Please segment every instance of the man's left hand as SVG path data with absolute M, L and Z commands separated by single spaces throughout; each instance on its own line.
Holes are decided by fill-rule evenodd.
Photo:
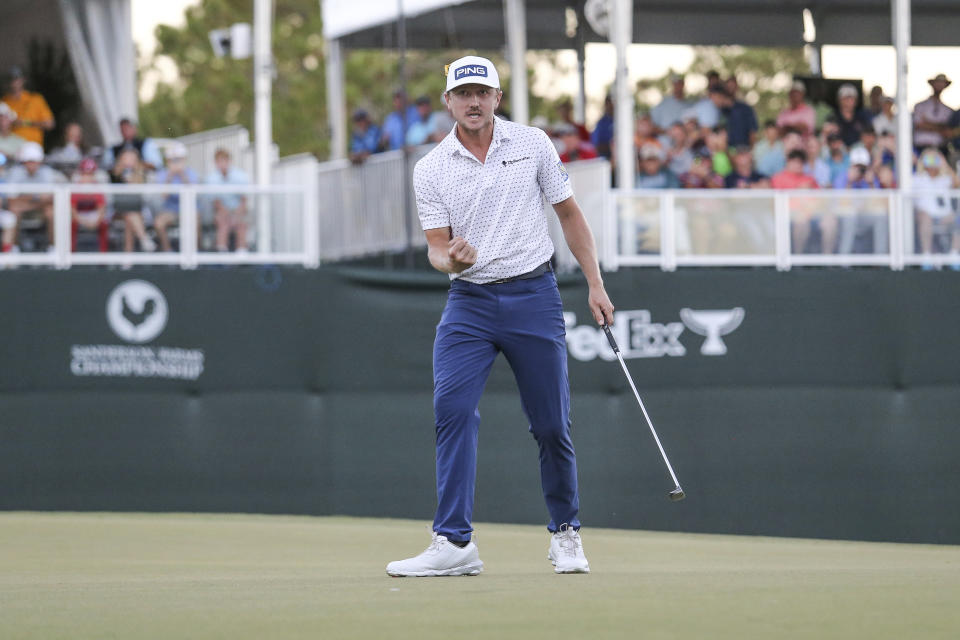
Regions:
M 589 291 L 588 302 L 591 312 L 596 322 L 600 325 L 604 324 L 613 325 L 614 321 L 613 313 L 614 311 L 614 306 L 610 300 L 602 284 L 590 286 Z

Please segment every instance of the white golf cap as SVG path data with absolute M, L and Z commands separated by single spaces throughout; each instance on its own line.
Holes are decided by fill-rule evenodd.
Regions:
M 849 83 L 845 83 L 838 88 L 837 96 L 841 99 L 847 97 L 858 97 L 859 93 L 855 86 Z
M 17 153 L 17 159 L 21 162 L 43 162 L 44 158 L 44 150 L 40 144 L 33 142 L 25 142 L 20 148 Z
M 858 165 L 869 166 L 871 163 L 871 157 L 869 151 L 863 147 L 854 147 L 850 153 L 850 165 Z
M 495 67 L 491 61 L 485 58 L 476 56 L 465 56 L 446 66 L 446 91 L 448 92 L 454 88 L 466 84 L 480 84 L 500 90 L 499 76 Z
M 165 157 L 168 159 L 183 159 L 187 157 L 188 151 L 185 145 L 182 142 L 174 141 L 168 145 L 165 152 Z

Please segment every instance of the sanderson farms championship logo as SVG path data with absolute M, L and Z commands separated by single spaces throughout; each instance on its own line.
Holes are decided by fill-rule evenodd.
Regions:
M 204 366 L 204 350 L 178 347 L 145 345 L 159 337 L 166 327 L 169 316 L 169 309 L 165 296 L 154 284 L 143 280 L 128 280 L 118 285 L 108 296 L 106 306 L 106 320 L 113 332 L 128 345 L 72 345 L 71 350 L 71 371 L 75 376 L 90 377 L 155 378 L 185 380 L 197 380 L 202 373 Z

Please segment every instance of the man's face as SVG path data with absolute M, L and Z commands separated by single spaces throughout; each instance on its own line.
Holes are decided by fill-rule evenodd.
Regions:
M 857 97 L 853 95 L 845 95 L 844 97 L 840 98 L 839 103 L 843 110 L 850 111 L 854 109 L 856 105 L 857 101 Z
M 662 165 L 660 158 L 655 155 L 651 155 L 642 158 L 641 165 L 643 172 L 648 175 L 654 175 L 660 172 Z
M 863 132 L 861 135 L 861 142 L 866 148 L 871 149 L 876 145 L 877 138 L 875 133 L 867 132 Z
M 786 170 L 791 173 L 800 174 L 804 173 L 804 163 L 802 159 L 794 157 L 787 160 L 786 165 Z
M 399 94 L 395 94 L 393 98 L 393 102 L 395 110 L 401 111 L 405 108 L 406 104 L 406 96 L 401 93 Z
M 354 120 L 355 126 L 358 131 L 363 132 L 367 131 L 370 125 L 370 120 L 364 116 L 363 118 L 359 118 Z
M 431 107 L 429 103 L 418 103 L 417 108 L 418 113 L 422 119 L 426 119 L 431 113 Z
M 804 92 L 797 90 L 791 90 L 788 95 L 791 106 L 796 107 L 802 103 L 804 99 Z
M 810 158 L 816 158 L 820 156 L 821 147 L 820 142 L 816 137 L 810 136 L 807 140 L 806 146 L 806 150 Z
M 668 128 L 668 135 L 675 146 L 682 146 L 686 138 L 686 133 L 682 125 L 675 123 Z
M 652 136 L 653 132 L 653 124 L 649 117 L 643 117 L 637 120 L 636 129 L 638 135 L 642 138 L 648 138 Z
M 802 148 L 802 137 L 795 132 L 790 132 L 784 136 L 783 143 L 785 152 L 788 153 L 793 150 Z
M 733 164 L 738 174 L 746 176 L 752 174 L 752 157 L 750 153 L 737 153 L 733 158 Z
M 41 164 L 40 162 L 32 161 L 28 161 L 23 163 L 23 165 L 27 171 L 29 175 L 33 176 L 39 168 Z
M 773 143 L 779 138 L 779 134 L 777 126 L 769 126 L 764 128 L 764 133 L 765 137 L 768 142 Z
M 215 159 L 215 163 L 218 170 L 222 173 L 226 173 L 230 166 L 230 160 L 229 156 L 223 155 L 218 155 Z
M 938 80 L 931 83 L 935 95 L 939 95 L 946 89 L 947 83 L 943 81 Z
M 136 126 L 129 122 L 125 122 L 120 125 L 120 131 L 122 136 L 124 140 L 132 140 L 136 137 L 137 131 Z
M 24 90 L 24 80 L 21 76 L 21 78 L 15 78 L 11 79 L 10 84 L 10 89 L 11 93 L 17 94 Z
M 69 125 L 68 125 L 65 131 L 65 139 L 71 143 L 79 146 L 82 141 L 82 129 L 79 124 L 74 123 Z
M 698 176 L 705 177 L 709 175 L 712 169 L 712 163 L 711 159 L 699 155 L 695 157 L 691 166 L 691 172 Z
M 478 132 L 489 126 L 492 126 L 495 110 L 499 106 L 502 94 L 498 89 L 478 84 L 465 84 L 451 90 L 447 95 L 447 104 L 451 115 L 460 127 L 469 132 Z

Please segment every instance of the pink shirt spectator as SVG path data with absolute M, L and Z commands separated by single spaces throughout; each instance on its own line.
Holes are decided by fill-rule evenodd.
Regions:
M 804 131 L 804 138 L 814 132 L 816 127 L 816 115 L 814 110 L 808 103 L 803 103 L 794 108 L 788 107 L 781 111 L 778 116 L 776 122 L 777 126 L 782 130 L 787 128 L 791 128 Z
M 798 174 L 787 170 L 783 170 L 772 177 L 771 182 L 772 189 L 812 189 L 820 187 L 812 176 L 805 174 Z

